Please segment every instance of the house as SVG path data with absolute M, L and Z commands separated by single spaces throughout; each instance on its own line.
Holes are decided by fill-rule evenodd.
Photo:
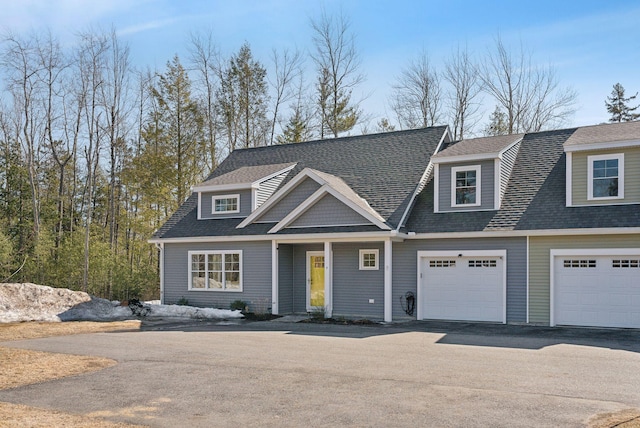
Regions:
M 192 195 L 151 239 L 160 249 L 161 293 L 164 303 L 174 303 L 183 298 L 196 305 L 226 307 L 235 300 L 247 301 L 251 307 L 266 306 L 275 314 L 302 313 L 321 309 L 329 316 L 364 317 L 383 320 L 426 319 L 640 328 L 640 122 L 630 122 L 533 133 L 452 141 L 446 126 L 233 151 L 205 182 L 194 187 Z

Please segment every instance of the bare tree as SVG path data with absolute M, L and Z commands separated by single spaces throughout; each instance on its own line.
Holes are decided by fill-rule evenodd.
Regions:
M 311 20 L 312 39 L 315 50 L 311 56 L 316 65 L 318 76 L 318 99 L 321 127 L 321 137 L 324 137 L 324 128 L 331 132 L 334 137 L 353 128 L 358 123 L 360 115 L 359 102 L 355 102 L 351 99 L 353 90 L 364 81 L 364 77 L 359 70 L 361 63 L 360 57 L 355 46 L 355 37 L 350 30 L 350 22 L 342 13 L 338 16 L 330 16 L 323 10 L 319 20 Z
M 481 104 L 475 101 L 482 89 L 481 81 L 478 75 L 477 67 L 470 56 L 466 47 L 462 50 L 458 47 L 457 51 L 453 53 L 445 63 L 445 69 L 442 77 L 450 84 L 450 88 L 447 98 L 447 102 L 452 122 L 453 137 L 455 140 L 464 138 L 478 121 L 479 117 L 477 115 Z
M 218 122 L 218 115 L 215 106 L 215 98 L 217 83 L 217 78 L 220 74 L 220 56 L 214 41 L 212 31 L 205 33 L 192 33 L 190 37 L 189 49 L 190 57 L 189 55 L 190 64 L 196 72 L 196 77 L 195 82 L 200 85 L 194 85 L 195 91 L 199 96 L 204 107 L 204 116 L 205 120 L 204 127 L 206 146 L 204 152 L 208 157 L 208 167 L 211 172 L 216 168 L 220 156 L 217 146 Z
M 426 51 L 422 51 L 416 59 L 410 61 L 408 65 L 403 69 L 392 87 L 393 91 L 391 98 L 391 108 L 395 113 L 401 128 L 411 128 L 433 126 L 440 120 L 442 96 L 439 77 L 436 71 L 432 68 Z
M 273 113 L 271 121 L 271 126 L 269 142 L 270 145 L 274 144 L 274 137 L 276 125 L 279 121 L 280 108 L 283 104 L 292 100 L 296 95 L 295 88 L 292 88 L 292 84 L 302 73 L 302 64 L 303 60 L 300 51 L 291 51 L 284 49 L 280 54 L 275 48 L 272 52 L 272 59 L 274 70 L 274 78 L 269 80 L 274 93 L 273 102 Z
M 569 88 L 560 88 L 554 68 L 550 66 L 544 67 L 533 64 L 531 53 L 526 53 L 521 44 L 519 51 L 513 52 L 509 51 L 498 35 L 495 40 L 495 51 L 489 52 L 480 69 L 480 75 L 486 92 L 495 98 L 497 103 L 507 116 L 507 133 L 534 132 L 558 126 L 574 113 L 574 106 L 577 96 L 576 92 Z

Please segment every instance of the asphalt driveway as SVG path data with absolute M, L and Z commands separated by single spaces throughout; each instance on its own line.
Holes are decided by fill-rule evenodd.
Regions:
M 173 323 L 146 323 L 141 332 L 101 333 L 2 343 L 7 346 L 46 351 L 101 356 L 118 360 L 118 365 L 98 372 L 0 392 L 1 401 L 104 417 L 112 421 L 147 424 L 154 427 L 323 426 L 438 426 L 527 426 L 583 426 L 589 417 L 599 413 L 640 407 L 640 331 L 628 330 L 547 329 L 526 327 L 459 324 L 421 323 L 375 327 L 296 324 L 267 322 L 221 325 L 209 322 Z

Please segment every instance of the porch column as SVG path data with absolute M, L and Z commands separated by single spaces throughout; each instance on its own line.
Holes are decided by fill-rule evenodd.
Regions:
M 278 255 L 278 244 L 276 240 L 272 240 L 272 299 L 271 310 L 272 314 L 277 315 L 279 314 L 278 299 L 278 263 L 279 260 Z
M 384 322 L 392 322 L 392 242 L 390 238 L 387 238 L 384 242 Z
M 332 273 L 333 269 L 332 252 L 332 243 L 327 241 L 324 244 L 325 278 L 324 276 L 325 284 L 325 291 L 324 295 L 325 309 L 325 317 L 330 318 L 332 315 L 333 304 L 332 289 L 333 276 Z

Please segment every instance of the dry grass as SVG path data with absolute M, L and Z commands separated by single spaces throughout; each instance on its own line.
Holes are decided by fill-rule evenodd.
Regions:
M 590 419 L 587 426 L 590 428 L 640 428 L 640 409 L 627 409 L 616 412 L 599 414 Z
M 0 342 L 5 341 L 40 338 L 46 337 L 101 332 L 128 331 L 137 331 L 140 327 L 140 321 L 133 320 L 134 321 L 101 322 L 82 321 L 70 322 L 28 322 L 0 324 Z
M 0 347 L 0 389 L 7 389 L 96 371 L 115 365 L 116 361 L 105 358 L 51 353 Z M 31 427 L 80 427 L 101 428 L 134 427 L 134 425 L 110 422 L 97 418 L 81 415 L 74 415 L 56 411 L 0 402 L 0 427 L 26 426 Z M 141 323 L 135 321 L 123 322 L 74 322 L 56 323 L 36 322 L 0 324 L 0 341 L 5 341 L 87 333 L 138 330 Z

